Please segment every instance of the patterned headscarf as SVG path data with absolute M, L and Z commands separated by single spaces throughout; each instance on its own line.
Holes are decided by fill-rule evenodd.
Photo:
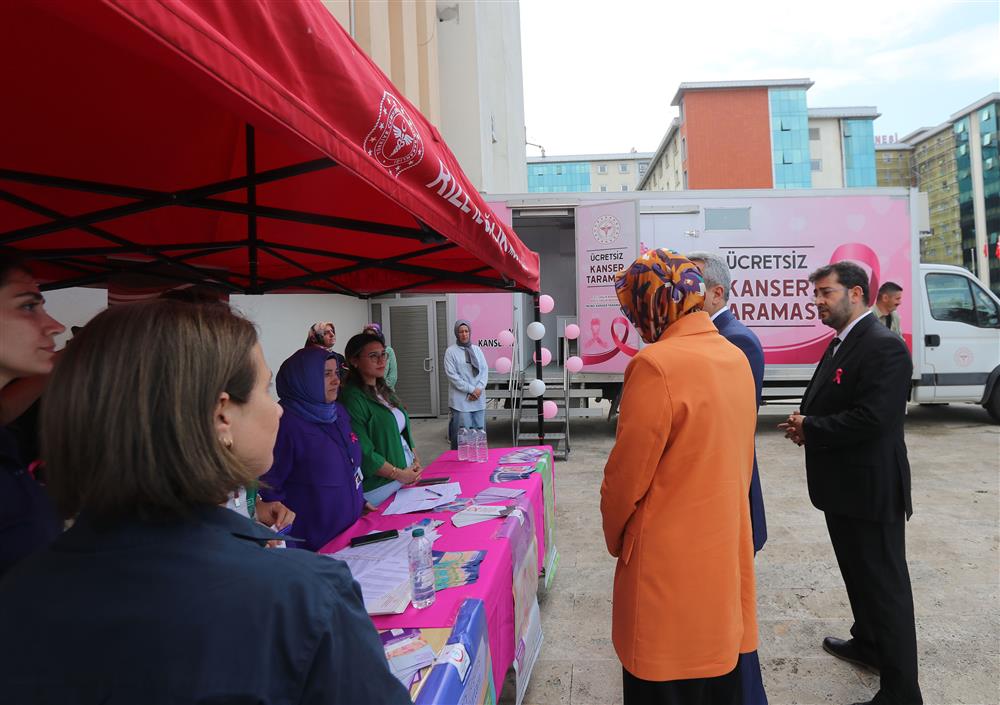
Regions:
M 656 343 L 667 328 L 683 316 L 702 307 L 705 297 L 705 287 L 703 278 L 697 266 L 686 258 L 668 249 L 648 250 L 632 264 L 615 276 L 615 289 L 623 313 L 636 328 L 645 343 Z

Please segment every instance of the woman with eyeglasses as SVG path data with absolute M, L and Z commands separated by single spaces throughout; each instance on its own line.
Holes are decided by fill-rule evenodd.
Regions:
M 342 394 L 342 402 L 349 412 L 353 429 L 361 444 L 364 499 L 376 507 L 387 499 L 401 486 L 415 483 L 421 477 L 422 467 L 415 451 L 408 417 L 401 401 L 392 388 L 385 382 L 384 375 L 388 356 L 383 342 L 379 337 L 370 333 L 354 335 L 348 342 L 345 351 L 349 367 Z
M 339 364 L 332 354 L 314 345 L 298 350 L 282 363 L 276 378 L 276 386 L 280 404 L 285 412 L 282 416 L 274 450 L 274 463 L 262 477 L 257 511 L 263 512 L 275 504 L 283 504 L 296 514 L 290 534 L 303 542 L 292 544 L 315 552 L 361 517 L 364 504 L 361 487 L 361 451 L 346 411 L 336 401 L 341 384 Z

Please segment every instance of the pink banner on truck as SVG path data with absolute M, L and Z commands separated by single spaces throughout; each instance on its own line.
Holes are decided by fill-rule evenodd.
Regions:
M 899 312 L 904 339 L 911 345 L 912 329 L 911 233 L 907 198 L 892 196 L 800 197 L 713 200 L 707 209 L 749 209 L 748 227 L 719 230 L 702 227 L 696 240 L 666 226 L 643 230 L 656 233 L 650 247 L 668 247 L 684 253 L 696 250 L 714 252 L 727 261 L 732 277 L 729 306 L 734 315 L 760 337 L 767 363 L 816 364 L 834 332 L 819 321 L 808 276 L 817 268 L 841 260 L 852 260 L 869 272 L 872 304 L 879 286 L 888 280 L 897 283 L 905 290 Z M 671 217 L 651 215 L 665 221 Z
M 624 201 L 581 206 L 576 209 L 577 292 L 577 319 L 580 329 L 579 348 L 585 372 L 604 372 L 621 373 L 638 350 L 639 340 L 637 333 L 621 312 L 614 286 L 614 275 L 632 263 L 637 255 L 638 201 Z

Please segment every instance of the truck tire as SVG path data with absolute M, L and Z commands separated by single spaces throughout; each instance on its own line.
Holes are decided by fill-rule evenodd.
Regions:
M 1000 385 L 995 385 L 989 400 L 984 406 L 987 411 L 995 423 L 1000 424 Z

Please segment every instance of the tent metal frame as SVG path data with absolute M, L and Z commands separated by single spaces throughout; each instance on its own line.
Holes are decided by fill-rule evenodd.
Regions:
M 231 293 L 262 294 L 290 287 L 347 295 L 364 299 L 416 289 L 429 283 L 445 281 L 514 292 L 538 294 L 504 277 L 495 278 L 482 275 L 488 265 L 458 272 L 414 264 L 408 260 L 459 247 L 420 221 L 416 228 L 261 205 L 257 200 L 257 186 L 339 166 L 333 159 L 322 158 L 257 172 L 255 129 L 246 124 L 246 175 L 177 191 L 163 191 L 0 168 L 0 180 L 131 199 L 131 202 L 70 216 L 1 188 L 0 200 L 49 219 L 45 222 L 0 233 L 0 245 L 11 245 L 25 240 L 75 228 L 108 242 L 109 246 L 35 250 L 30 255 L 76 271 L 81 275 L 43 285 L 48 290 L 102 283 L 111 275 L 147 272 L 161 278 L 210 282 Z M 247 216 L 247 236 L 243 240 L 145 245 L 118 235 L 99 225 L 118 219 L 169 207 L 195 208 Z M 318 226 L 405 239 L 420 245 L 417 249 L 389 257 L 366 257 L 323 248 L 312 248 L 264 240 L 258 236 L 258 218 Z M 422 277 L 407 285 L 372 293 L 359 293 L 335 281 L 336 276 L 370 269 L 384 269 Z M 191 261 L 213 253 L 246 248 L 248 274 L 199 266 Z M 282 279 L 262 280 L 258 273 L 260 252 L 295 266 L 303 274 Z M 316 270 L 294 259 L 294 253 L 339 259 L 338 266 Z M 214 196 L 242 189 L 246 191 L 245 202 L 225 200 Z M 92 261 L 86 257 L 116 258 L 112 261 Z M 144 259 L 130 261 L 129 256 Z

